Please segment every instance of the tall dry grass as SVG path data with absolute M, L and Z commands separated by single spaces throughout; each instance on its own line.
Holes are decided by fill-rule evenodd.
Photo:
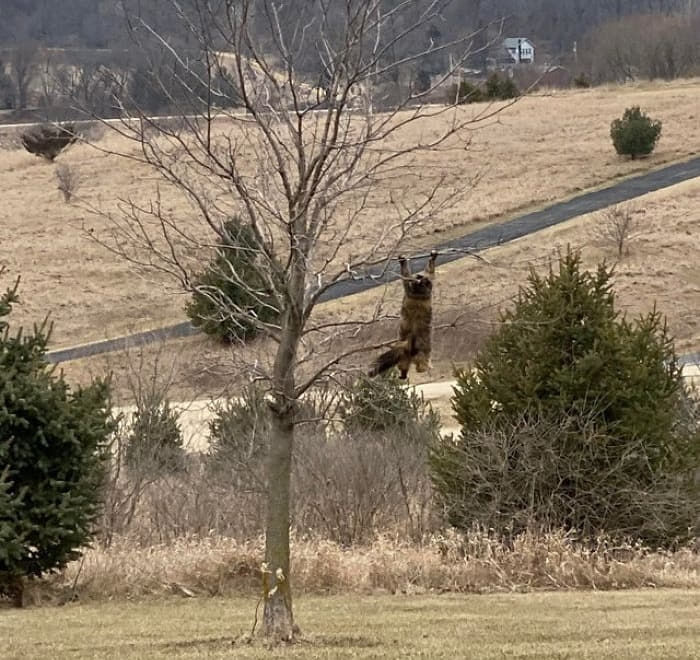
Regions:
M 427 464 L 428 444 L 437 419 L 417 417 L 427 427 L 363 430 L 340 424 L 330 433 L 304 431 L 293 473 L 293 579 L 296 592 L 313 593 L 388 591 L 392 593 L 517 591 L 543 589 L 605 589 L 645 587 L 700 587 L 700 558 L 697 547 L 686 546 L 673 552 L 657 551 L 632 542 L 615 543 L 604 537 L 583 543 L 571 532 L 524 533 L 505 542 L 490 531 L 476 528 L 464 535 L 444 528 L 433 500 Z M 110 478 L 106 479 L 104 512 L 95 546 L 60 572 L 30 584 L 24 602 L 36 604 L 155 597 L 170 594 L 193 597 L 247 593 L 258 594 L 264 546 L 261 524 L 264 519 L 264 487 L 255 478 L 255 467 L 221 451 L 207 455 L 192 453 L 173 472 L 154 471 L 151 464 L 123 469 L 120 433 L 116 435 Z M 231 438 L 241 440 L 245 426 L 237 433 L 230 427 Z M 416 402 L 419 412 L 425 413 L 424 402 Z M 357 418 L 357 407 L 348 411 Z M 340 413 L 327 417 L 340 420 Z
M 371 544 L 345 549 L 331 541 L 295 536 L 292 549 L 294 586 L 297 593 L 342 593 L 509 592 L 563 589 L 620 589 L 650 587 L 700 588 L 700 555 L 690 546 L 671 552 L 654 551 L 633 543 L 614 544 L 602 537 L 591 545 L 582 545 L 564 531 L 545 535 L 522 534 L 507 547 L 487 532 L 476 530 L 464 536 L 451 532 L 437 534 L 420 544 L 380 535 Z M 158 597 L 170 594 L 192 597 L 257 594 L 263 540 L 239 541 L 221 536 L 181 538 L 172 543 L 140 548 L 125 537 L 108 547 L 98 546 L 87 551 L 83 559 L 69 565 L 64 571 L 28 586 L 27 601 L 38 605 L 72 600 L 89 601 Z

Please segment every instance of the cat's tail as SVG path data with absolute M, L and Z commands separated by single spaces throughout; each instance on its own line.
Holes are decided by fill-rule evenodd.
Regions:
M 396 344 L 389 350 L 379 355 L 374 362 L 368 374 L 371 378 L 384 373 L 396 366 L 406 357 L 409 350 L 408 342 L 403 341 Z

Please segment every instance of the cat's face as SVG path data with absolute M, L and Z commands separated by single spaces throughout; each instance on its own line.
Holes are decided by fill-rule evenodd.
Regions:
M 430 298 L 432 291 L 432 282 L 430 278 L 420 274 L 419 274 L 412 277 L 408 282 L 408 292 L 410 297 L 419 298 Z

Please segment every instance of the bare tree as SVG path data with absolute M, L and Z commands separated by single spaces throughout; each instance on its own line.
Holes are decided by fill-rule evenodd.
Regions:
M 595 230 L 597 236 L 605 242 L 613 244 L 616 248 L 618 257 L 621 259 L 626 247 L 629 252 L 629 242 L 642 233 L 639 221 L 635 216 L 635 210 L 627 206 L 623 206 L 617 205 L 603 211 Z
M 448 52 L 455 68 L 444 73 L 443 82 L 474 52 L 474 34 L 437 42 L 422 38 L 433 23 L 439 23 L 448 0 L 317 0 L 305 3 L 264 0 L 229 0 L 218 3 L 194 0 L 185 5 L 173 0 L 170 5 L 197 46 L 179 47 L 139 15 L 130 15 L 131 34 L 141 43 L 148 40 L 169 57 L 168 80 L 155 81 L 179 116 L 176 126 L 149 118 L 130 97 L 122 99 L 125 119 L 117 130 L 140 146 L 139 157 L 162 175 L 172 193 L 186 195 L 197 218 L 177 216 L 159 196 L 148 206 L 124 199 L 120 213 L 110 214 L 112 236 L 97 239 L 140 267 L 156 268 L 177 278 L 185 289 L 208 296 L 221 312 L 221 317 L 255 323 L 263 342 L 236 351 L 239 371 L 267 387 L 271 420 L 266 472 L 267 494 L 263 634 L 275 640 L 292 640 L 295 634 L 290 573 L 290 478 L 300 397 L 318 382 L 339 380 L 362 353 L 380 348 L 388 342 L 357 342 L 358 332 L 378 322 L 384 314 L 381 304 L 356 318 L 329 317 L 315 309 L 333 287 L 380 275 L 391 267 L 394 256 L 411 247 L 441 211 L 462 199 L 470 184 L 426 165 L 426 156 L 445 150 L 464 159 L 471 127 L 503 110 L 503 104 L 478 110 L 425 103 L 440 81 L 418 91 L 403 73 L 424 59 Z M 198 285 L 194 274 L 224 236 L 224 221 L 234 216 L 243 219 L 256 235 L 255 265 L 265 285 L 253 290 L 231 264 L 227 278 L 275 312 L 273 321 L 262 320 L 226 296 L 221 288 Z M 230 110 L 220 80 L 230 80 L 243 110 Z M 393 104 L 388 107 L 384 90 L 390 88 Z M 399 100 L 395 87 L 405 79 Z M 229 249 L 251 250 L 249 244 Z
M 45 108 L 50 108 L 55 106 L 60 97 L 60 81 L 62 72 L 59 65 L 52 56 L 51 50 L 43 49 L 37 67 L 39 86 L 39 105 Z
M 129 67 L 123 56 L 118 54 L 110 54 L 109 60 L 98 57 L 83 56 L 78 63 L 72 67 L 69 75 L 63 85 L 63 92 L 71 101 L 74 106 L 103 118 L 113 116 L 116 109 L 114 105 L 114 98 L 119 96 L 126 85 L 129 77 Z
M 63 194 L 64 200 L 66 203 L 70 202 L 74 194 L 76 193 L 81 181 L 80 173 L 78 171 L 67 164 L 61 162 L 56 169 L 57 189 Z

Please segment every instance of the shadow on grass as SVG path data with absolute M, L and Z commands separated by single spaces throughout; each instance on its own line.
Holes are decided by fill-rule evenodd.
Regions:
M 374 648 L 383 644 L 378 640 L 360 635 L 328 634 L 314 634 L 302 638 L 302 643 L 317 647 L 340 648 Z
M 201 638 L 168 642 L 154 645 L 163 650 L 181 650 L 190 649 L 202 652 L 223 647 L 232 647 L 235 643 L 235 639 L 230 636 L 223 636 L 219 637 L 215 637 Z

